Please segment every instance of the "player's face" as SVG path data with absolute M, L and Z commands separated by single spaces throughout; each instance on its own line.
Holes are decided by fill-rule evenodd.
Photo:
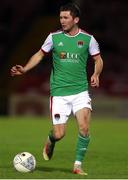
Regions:
M 69 32 L 73 29 L 76 24 L 78 23 L 79 19 L 77 16 L 76 18 L 72 17 L 72 14 L 71 16 L 70 11 L 61 11 L 60 14 L 60 22 L 63 30 Z

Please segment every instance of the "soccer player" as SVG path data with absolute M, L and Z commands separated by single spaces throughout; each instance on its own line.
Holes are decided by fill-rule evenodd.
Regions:
M 63 138 L 65 134 L 66 124 L 69 116 L 72 111 L 78 123 L 78 136 L 76 150 L 76 155 L 73 169 L 73 173 L 83 175 L 87 175 L 87 172 L 84 172 L 82 168 L 82 163 L 90 140 L 89 129 L 89 125 L 92 108 L 91 105 L 91 99 L 89 95 L 88 88 L 87 74 L 86 70 L 88 55 L 90 54 L 94 60 L 94 71 L 89 82 L 92 87 L 99 87 L 99 77 L 101 73 L 103 66 L 103 61 L 101 57 L 99 47 L 97 42 L 94 37 L 83 30 L 79 28 L 80 12 L 79 8 L 74 3 L 68 3 L 60 8 L 60 22 L 62 29 L 55 32 L 49 34 L 44 43 L 39 51 L 32 56 L 25 66 L 17 65 L 11 68 L 11 76 L 20 75 L 25 73 L 37 65 L 43 58 L 46 53 L 52 51 L 52 56 L 53 68 L 51 73 L 50 82 L 50 107 L 52 119 L 53 127 L 48 136 L 48 138 L 43 150 L 43 156 L 45 160 L 50 160 L 53 154 L 54 147 L 56 142 Z

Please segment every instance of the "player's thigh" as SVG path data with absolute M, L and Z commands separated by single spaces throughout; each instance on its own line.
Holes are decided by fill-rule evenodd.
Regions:
M 85 127 L 85 125 L 87 129 L 89 126 L 90 119 L 91 115 L 91 110 L 88 108 L 85 107 L 81 109 L 76 112 L 75 115 L 77 122 L 80 128 L 81 127 Z

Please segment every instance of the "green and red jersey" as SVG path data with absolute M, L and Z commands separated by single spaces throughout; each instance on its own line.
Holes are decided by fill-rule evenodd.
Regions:
M 47 53 L 51 51 L 52 49 L 52 54 L 53 68 L 51 73 L 50 82 L 50 92 L 51 96 L 65 96 L 77 94 L 84 91 L 88 90 L 87 71 L 86 73 L 88 55 L 94 56 L 100 53 L 99 47 L 97 42 L 93 36 L 80 29 L 79 28 L 79 32 L 74 36 L 71 36 L 64 33 L 64 31 L 59 31 L 52 33 L 49 34 L 41 48 L 41 50 Z

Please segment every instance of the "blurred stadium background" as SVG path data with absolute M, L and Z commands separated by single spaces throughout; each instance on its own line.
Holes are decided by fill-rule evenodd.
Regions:
M 74 179 L 76 178 L 70 171 L 74 157 L 75 141 L 76 132 L 77 130 L 74 126 L 74 121 L 69 121 L 67 135 L 62 142 L 58 143 L 55 153 L 55 159 L 48 164 L 42 160 L 42 146 L 49 130 L 50 123 L 48 123 L 49 115 L 49 79 L 52 63 L 49 55 L 35 68 L 23 76 L 15 77 L 10 77 L 10 69 L 13 65 L 18 64 L 24 65 L 33 54 L 39 50 L 49 32 L 54 31 L 59 28 L 59 6 L 65 3 L 70 2 L 70 0 L 10 0 L 1 0 L 0 3 L 0 145 L 1 149 L 0 154 L 0 178 L 69 178 Z M 127 46 L 128 38 L 127 34 L 128 30 L 128 5 L 127 1 L 121 0 L 72 0 L 79 5 L 82 11 L 82 17 L 80 23 L 82 28 L 94 35 L 100 45 L 101 53 L 104 60 L 104 70 L 102 74 L 100 88 L 90 89 L 93 103 L 93 119 L 91 127 L 92 142 L 89 147 L 89 152 L 86 163 L 90 179 L 95 178 L 128 178 L 128 165 L 127 161 L 128 151 L 128 138 L 127 134 L 128 124 L 128 73 Z M 28 151 L 35 155 L 37 159 L 37 170 L 32 174 L 18 174 L 12 167 L 12 161 L 15 154 L 23 151 Z M 93 70 L 93 61 L 89 57 L 88 66 L 89 78 Z M 56 155 L 61 153 L 61 157 Z M 29 128 L 31 120 L 31 129 Z
M 50 54 L 35 68 L 22 77 L 10 77 L 10 69 L 13 65 L 18 64 L 24 65 L 33 54 L 40 48 L 50 31 L 55 31 L 59 26 L 58 10 L 59 10 L 60 5 L 70 1 L 62 0 L 53 1 L 47 0 L 25 0 L 20 1 L 14 0 L 1 0 L 0 3 L 0 64 L 0 115 L 3 116 L 30 116 L 28 115 L 37 116 L 47 116 L 49 113 L 49 78 L 51 67 Z M 107 116 L 124 118 L 128 118 L 128 113 L 127 109 L 128 103 L 128 72 L 127 47 L 128 37 L 127 39 L 128 25 L 127 21 L 128 15 L 128 6 L 127 1 L 119 0 L 113 0 L 109 1 L 101 0 L 96 1 L 94 0 L 74 0 L 80 7 L 82 11 L 81 26 L 84 29 L 88 32 L 93 34 L 97 40 L 99 42 L 102 56 L 104 60 L 104 70 L 101 77 L 101 87 L 98 89 L 90 89 L 91 94 L 92 94 L 94 114 L 98 116 Z M 88 72 L 90 76 L 92 69 L 92 62 L 90 58 Z

